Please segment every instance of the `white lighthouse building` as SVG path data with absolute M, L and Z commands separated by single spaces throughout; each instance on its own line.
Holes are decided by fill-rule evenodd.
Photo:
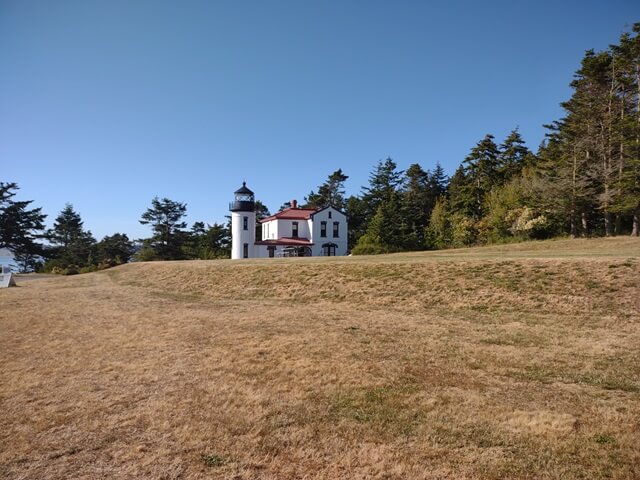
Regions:
M 254 193 L 246 186 L 244 181 L 242 187 L 234 192 L 234 200 L 230 205 L 232 225 L 231 231 L 232 235 L 232 244 L 231 259 L 254 258 L 255 256 L 253 251 L 255 240 L 255 226 L 256 222 Z
M 243 181 L 242 187 L 234 192 L 235 198 L 230 205 L 232 220 L 232 259 L 253 258 L 269 258 L 289 256 L 338 256 L 347 254 L 348 246 L 348 230 L 347 215 L 332 206 L 321 208 L 300 208 L 295 200 L 291 200 L 291 206 L 269 217 L 260 220 L 262 233 L 260 241 L 255 239 L 256 232 L 255 199 L 254 194 Z

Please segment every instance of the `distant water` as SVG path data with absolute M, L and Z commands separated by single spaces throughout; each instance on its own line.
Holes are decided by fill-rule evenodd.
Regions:
M 11 256 L 11 252 L 5 249 L 0 249 L 0 265 L 14 265 L 15 267 L 15 263 L 12 254 Z

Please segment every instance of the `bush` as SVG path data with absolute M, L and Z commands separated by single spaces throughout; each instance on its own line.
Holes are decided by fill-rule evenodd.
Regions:
M 473 245 L 475 243 L 477 235 L 476 225 L 472 219 L 460 213 L 456 213 L 451 216 L 452 244 L 453 247 L 464 247 Z
M 351 253 L 354 255 L 377 255 L 381 254 L 390 253 L 388 248 L 376 243 L 359 243 L 353 248 Z
M 74 275 L 79 273 L 79 268 L 75 265 L 64 266 L 53 266 L 48 272 L 55 274 L 62 275 Z
M 85 273 L 89 273 L 97 271 L 97 266 L 95 265 L 89 265 L 79 269 L 78 273 L 84 274 Z
M 390 253 L 400 251 L 400 248 L 385 244 L 382 243 L 381 240 L 370 233 L 365 233 L 358 241 L 356 245 L 351 252 L 354 255 L 374 255 Z
M 149 261 L 153 261 L 160 260 L 155 250 L 149 246 L 145 246 L 138 251 L 134 256 L 134 260 L 144 262 Z

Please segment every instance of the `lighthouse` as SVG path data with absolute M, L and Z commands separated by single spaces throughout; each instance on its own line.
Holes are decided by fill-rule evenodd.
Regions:
M 231 212 L 232 226 L 231 230 L 232 234 L 232 242 L 231 259 L 254 258 L 255 231 L 256 219 L 254 194 L 250 189 L 246 187 L 246 182 L 243 182 L 242 187 L 234 192 L 234 201 L 230 204 L 229 209 Z

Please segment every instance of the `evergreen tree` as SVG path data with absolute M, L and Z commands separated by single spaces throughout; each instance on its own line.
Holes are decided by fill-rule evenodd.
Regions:
M 231 252 L 231 237 L 230 230 L 222 224 L 215 223 L 209 226 L 205 236 L 205 254 L 204 258 L 230 258 Z
M 571 99 L 562 105 L 568 111 L 567 124 L 572 123 L 574 138 L 573 146 L 577 149 L 577 154 L 583 156 L 586 167 L 586 174 L 590 177 L 595 196 L 592 200 L 597 206 L 604 221 L 604 229 L 607 236 L 613 233 L 612 213 L 611 208 L 614 192 L 613 187 L 614 175 L 612 135 L 613 122 L 611 73 L 613 59 L 609 52 L 596 53 L 592 50 L 588 50 L 580 66 L 571 85 L 575 90 Z
M 47 253 L 49 260 L 45 268 L 50 269 L 54 267 L 69 269 L 68 273 L 77 273 L 77 269 L 91 265 L 96 261 L 96 241 L 90 232 L 83 229 L 84 224 L 79 213 L 75 212 L 71 204 L 67 203 L 54 222 L 53 228 L 48 231 L 47 237 L 53 246 Z
M 50 242 L 63 248 L 67 248 L 73 243 L 84 236 L 83 223 L 79 213 L 75 212 L 71 204 L 67 203 L 54 222 L 53 229 L 49 230 L 48 237 Z
M 105 236 L 97 245 L 98 261 L 101 263 L 111 265 L 113 266 L 129 262 L 133 254 L 134 248 L 133 242 L 128 237 L 126 234 L 116 233 L 110 236 Z
M 366 203 L 369 212 L 376 212 L 380 204 L 384 202 L 391 201 L 397 194 L 398 189 L 402 183 L 402 176 L 403 172 L 397 170 L 397 165 L 391 158 L 387 158 L 384 162 L 380 160 L 376 166 L 375 170 L 369 175 L 369 187 L 363 187 L 362 198 Z
M 393 252 L 402 250 L 407 240 L 405 236 L 406 229 L 396 197 L 392 196 L 390 200 L 380 203 L 375 214 L 369 223 L 366 233 L 359 239 L 357 244 L 353 250 L 353 254 L 376 254 Z
M 352 195 L 346 199 L 345 212 L 348 218 L 348 249 L 351 250 L 357 243 L 360 238 L 366 231 L 366 226 L 368 223 L 367 213 L 368 215 L 368 209 L 365 201 L 359 197 Z
M 28 271 L 36 268 L 39 263 L 39 259 L 43 252 L 43 246 L 38 240 L 43 237 L 45 214 L 42 213 L 41 208 L 32 209 L 28 208 L 33 201 L 17 201 L 13 199 L 18 189 L 17 183 L 8 183 L 0 182 L 0 248 L 9 248 L 22 271 Z
M 533 191 L 533 205 L 553 216 L 558 216 L 566 221 L 571 236 L 586 235 L 588 231 L 588 213 L 593 209 L 590 200 L 593 196 L 593 190 L 586 163 L 588 157 L 581 154 L 579 148 L 572 140 L 571 129 L 559 121 L 547 126 L 550 131 L 547 142 L 542 145 L 538 152 L 538 159 L 537 176 L 531 186 Z
M 461 212 L 467 214 L 473 211 L 476 201 L 471 184 L 471 180 L 462 164 L 456 170 L 451 178 L 448 186 L 449 210 L 452 212 Z
M 292 207 L 290 206 L 292 206 L 290 201 L 286 201 L 288 202 L 285 202 L 279 207 L 278 212 L 282 212 L 282 211 Z
M 174 201 L 167 198 L 160 199 L 156 196 L 152 201 L 152 206 L 144 212 L 139 222 L 144 225 L 149 225 L 152 227 L 153 235 L 150 239 L 145 240 L 145 246 L 151 249 L 156 259 L 161 260 L 175 260 L 183 258 L 182 246 L 187 238 L 183 229 L 187 226 L 183 219 L 186 214 L 186 204 Z
M 640 23 L 635 23 L 632 28 L 632 32 L 623 34 L 620 39 L 620 44 L 611 47 L 614 56 L 617 60 L 615 73 L 618 104 L 617 127 L 615 131 L 617 135 L 614 142 L 618 143 L 616 177 L 616 189 L 619 193 L 612 203 L 612 210 L 618 214 L 616 232 L 621 232 L 620 224 L 623 216 L 629 216 L 631 220 L 631 235 L 640 237 Z
M 435 206 L 436 200 L 446 193 L 447 189 L 448 181 L 447 175 L 445 174 L 444 170 L 438 161 L 434 170 L 430 173 L 428 182 L 429 188 L 429 193 L 431 197 L 432 201 L 432 205 Z
M 424 237 L 424 232 L 433 206 L 434 199 L 431 191 L 430 176 L 428 172 L 424 171 L 419 164 L 412 164 L 406 171 L 405 176 L 404 187 L 401 193 L 401 209 L 404 220 L 403 224 L 407 226 L 403 243 L 407 249 L 413 250 L 425 248 Z
M 531 154 L 520 134 L 516 127 L 509 135 L 501 145 L 499 150 L 498 161 L 498 173 L 502 182 L 506 182 L 520 174 Z
M 483 212 L 483 205 L 485 196 L 499 180 L 499 153 L 497 145 L 495 144 L 493 135 L 487 134 L 471 151 L 463 163 L 465 167 L 465 175 L 467 182 L 462 185 L 463 194 L 466 198 L 466 213 L 476 220 L 481 219 Z
M 345 193 L 344 187 L 344 183 L 349 177 L 343 173 L 341 169 L 338 169 L 329 176 L 326 182 L 318 187 L 318 192 L 311 191 L 309 195 L 305 198 L 306 204 L 305 206 L 311 208 L 323 208 L 329 206 L 342 210 L 345 208 L 345 201 L 344 197 Z
M 451 243 L 451 227 L 449 217 L 450 215 L 448 211 L 446 197 L 442 196 L 437 199 L 431 214 L 425 234 L 427 248 L 438 249 L 447 248 Z
M 230 255 L 230 231 L 225 225 L 216 223 L 212 225 L 207 225 L 203 222 L 195 222 L 189 232 L 188 238 L 182 247 L 185 258 L 200 259 L 205 259 L 228 258 Z
M 256 239 L 262 239 L 262 226 L 260 221 L 270 216 L 271 215 L 267 206 L 263 204 L 260 200 L 255 200 L 255 208 L 254 210 L 256 215 L 255 236 Z

